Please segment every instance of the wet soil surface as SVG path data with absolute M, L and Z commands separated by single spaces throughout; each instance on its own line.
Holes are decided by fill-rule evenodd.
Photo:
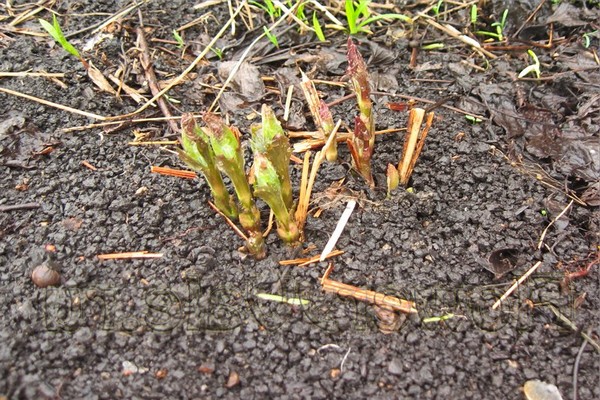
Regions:
M 598 350 L 588 344 L 575 362 L 584 342 L 581 331 L 597 342 L 600 331 L 600 276 L 597 265 L 600 217 L 599 102 L 598 38 L 593 36 L 587 48 L 581 36 L 598 22 L 599 8 L 576 6 L 563 10 L 546 3 L 513 44 L 537 40 L 553 21 L 557 42 L 552 49 L 535 48 L 545 80 L 516 80 L 516 75 L 531 62 L 523 51 L 499 51 L 486 70 L 481 57 L 438 31 L 420 26 L 412 40 L 446 41 L 446 51 L 420 52 L 411 70 L 409 38 L 399 38 L 400 27 L 355 39 L 369 63 L 374 90 L 441 101 L 484 118 L 473 125 L 459 112 L 440 107 L 411 181 L 412 191 L 399 190 L 385 199 L 385 167 L 400 160 L 403 132 L 378 136 L 373 164 L 379 189 L 372 191 L 352 172 L 346 146 L 340 146 L 340 163 L 323 165 L 314 190 L 324 213 L 307 219 L 305 248 L 323 249 L 345 206 L 328 188 L 339 180 L 362 200 L 336 246 L 345 253 L 336 259 L 332 279 L 414 301 L 418 311 L 391 334 L 380 333 L 376 311 L 369 305 L 322 292 L 319 283 L 326 263 L 306 267 L 280 266 L 278 261 L 299 256 L 270 234 L 267 258 L 258 262 L 237 251 L 242 242 L 208 206 L 209 195 L 205 182 L 151 174 L 150 165 L 184 168 L 167 146 L 130 146 L 133 139 L 162 140 L 175 138 L 165 122 L 137 124 L 112 133 L 103 128 L 63 131 L 98 121 L 0 92 L 0 150 L 2 154 L 0 208 L 0 398 L 111 398 L 332 398 L 517 399 L 526 380 L 537 379 L 557 386 L 565 398 L 572 398 L 574 374 L 580 399 L 600 398 Z M 138 107 L 131 98 L 98 91 L 79 62 L 45 39 L 0 30 L 0 71 L 42 71 L 66 74 L 57 80 L 40 77 L 2 77 L 1 87 L 104 116 L 125 115 Z M 175 77 L 195 58 L 229 15 L 225 4 L 194 11 L 187 2 L 155 2 L 140 7 L 159 81 Z M 345 36 L 331 32 L 329 45 L 287 29 L 278 32 L 282 52 L 278 53 L 266 39 L 250 57 L 262 76 L 296 79 L 299 66 L 314 78 L 340 81 L 345 69 Z M 236 38 L 228 33 L 218 45 L 225 50 L 222 63 L 214 54 L 168 94 L 177 101 L 172 113 L 205 111 L 215 97 L 209 86 L 225 80 L 218 73 L 224 61 L 235 59 L 257 35 L 238 24 Z M 140 90 L 144 81 L 134 48 L 138 17 L 135 12 L 104 32 L 108 37 L 83 55 L 107 75 L 126 65 L 126 83 Z M 123 2 L 60 2 L 55 5 L 67 34 L 100 22 L 127 5 Z M 247 132 L 248 115 L 266 101 L 281 114 L 283 101 L 271 80 L 268 90 L 224 97 L 221 102 L 231 121 Z M 385 103 L 407 101 L 388 95 L 375 95 L 377 129 L 406 126 L 406 112 L 390 110 Z M 60 272 L 60 286 L 39 288 L 31 280 L 32 271 L 41 264 Z M 512 3 L 507 32 L 514 34 L 537 4 Z M 172 30 L 209 12 L 209 16 L 184 33 L 189 46 L 183 60 L 173 40 Z M 163 253 L 156 259 L 100 261 L 96 255 L 132 251 Z M 291 129 L 314 129 L 300 98 L 293 100 Z M 490 306 L 538 260 L 542 265 L 495 311 Z M 296 306 L 257 299 L 258 292 L 308 299 L 308 305 Z M 334 107 L 336 116 L 349 123 L 357 108 L 351 99 Z M 319 84 L 327 102 L 348 94 L 347 89 Z M 79 49 L 95 34 L 89 30 L 70 39 Z M 590 265 L 589 275 L 565 281 L 565 276 Z M 576 332 L 553 312 L 551 306 L 578 327 Z M 568 207 L 565 213 L 549 228 L 538 251 L 542 231 Z M 156 107 L 139 116 L 162 116 Z M 301 168 L 294 165 L 293 178 L 297 185 Z M 22 27 L 40 30 L 32 19 Z

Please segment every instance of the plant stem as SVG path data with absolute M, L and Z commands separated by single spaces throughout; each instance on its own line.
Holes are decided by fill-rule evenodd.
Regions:
M 239 213 L 239 221 L 242 226 L 248 232 L 249 236 L 247 243 L 248 250 L 254 254 L 257 258 L 263 258 L 266 254 L 264 243 L 262 236 L 260 220 L 260 213 L 256 207 L 244 169 L 244 159 L 241 146 L 239 139 L 239 132 L 225 125 L 221 119 L 217 115 L 210 113 L 205 113 L 204 120 L 208 125 L 210 132 L 210 140 L 215 156 L 218 168 L 229 177 L 231 181 L 241 206 Z
M 299 241 L 300 233 L 297 225 L 292 218 L 289 210 L 284 201 L 282 196 L 281 185 L 278 175 L 273 165 L 264 154 L 255 153 L 255 158 L 253 168 L 255 180 L 254 185 L 254 194 L 262 199 L 269 205 L 275 216 L 278 226 L 277 231 L 280 238 L 289 244 L 295 244 Z
M 228 217 L 234 219 L 238 217 L 237 209 L 231 196 L 224 185 L 221 175 L 215 164 L 215 154 L 210 146 L 209 139 L 196 122 L 192 114 L 184 114 L 181 121 L 182 131 L 181 139 L 183 150 L 178 150 L 179 158 L 193 169 L 203 174 L 209 186 L 215 201 L 215 205 Z
M 375 139 L 374 128 L 374 120 L 372 110 L 372 104 L 370 97 L 369 78 L 365 63 L 352 39 L 348 37 L 348 51 L 347 55 L 348 61 L 348 74 L 354 91 L 356 96 L 359 108 L 359 114 L 355 119 L 355 126 L 353 136 L 348 142 L 355 165 L 357 169 L 371 187 L 374 187 L 374 181 L 372 176 L 370 163 L 374 148 Z

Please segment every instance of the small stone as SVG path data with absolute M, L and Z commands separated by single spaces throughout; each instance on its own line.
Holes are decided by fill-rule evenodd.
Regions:
M 237 386 L 240 382 L 239 374 L 237 372 L 233 371 L 231 371 L 229 375 L 228 379 L 225 386 L 228 388 L 231 388 Z
M 74 335 L 74 339 L 78 342 L 82 344 L 85 344 L 90 343 L 93 338 L 93 335 L 91 329 L 87 327 L 83 327 L 78 330 Z
M 411 345 L 417 343 L 419 340 L 419 334 L 416 332 L 411 332 L 407 334 L 406 338 L 406 342 Z
M 168 374 L 168 370 L 166 368 L 162 368 L 162 369 L 157 370 L 155 374 L 155 377 L 160 380 L 160 379 L 164 379 Z
M 198 372 L 202 373 L 203 374 L 211 374 L 214 372 L 215 368 L 214 364 L 210 363 L 203 363 L 197 368 Z
M 55 270 L 50 268 L 45 262 L 35 268 L 32 273 L 31 279 L 35 285 L 41 288 L 45 288 L 51 286 L 58 286 L 60 283 L 61 277 L 59 273 Z
M 525 395 L 528 400 L 561 400 L 563 399 L 558 389 L 555 385 L 546 383 L 538 380 L 530 380 L 525 383 L 524 387 L 524 391 Z
M 123 372 L 122 372 L 124 376 L 129 376 L 138 372 L 138 368 L 136 365 L 129 361 L 123 361 L 122 364 Z
M 402 375 L 403 373 L 402 361 L 398 358 L 394 358 L 390 363 L 388 367 L 388 372 L 394 375 Z

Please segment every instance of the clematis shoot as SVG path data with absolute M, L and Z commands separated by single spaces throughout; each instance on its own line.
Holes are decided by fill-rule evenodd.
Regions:
M 251 145 L 255 154 L 263 154 L 272 164 L 280 180 L 282 197 L 287 210 L 291 210 L 293 203 L 293 195 L 289 171 L 290 157 L 292 153 L 288 137 L 284 131 L 272 110 L 269 106 L 263 105 L 261 110 L 262 120 L 262 124 L 251 126 L 252 136 L 252 141 Z
M 270 107 L 262 105 L 262 124 L 252 126 L 252 140 L 251 144 L 254 154 L 253 174 L 254 178 L 254 195 L 264 200 L 274 213 L 278 226 L 277 231 L 280 238 L 289 244 L 296 244 L 300 237 L 300 231 L 292 215 L 293 202 L 291 184 L 289 173 L 289 167 L 291 151 L 289 141 L 282 128 Z
M 387 171 L 386 176 L 387 174 L 387 196 L 388 198 L 392 195 L 391 194 L 392 191 L 397 189 L 399 185 L 399 173 L 397 168 L 392 164 L 388 164 Z
M 370 97 L 369 78 L 365 62 L 358 50 L 352 39 L 348 38 L 347 46 L 348 50 L 347 54 L 348 62 L 347 76 L 348 75 L 359 106 L 359 115 L 355 117 L 355 126 L 352 138 L 347 140 L 348 145 L 356 168 L 371 187 L 374 187 L 374 182 L 371 170 L 371 158 L 373 154 L 375 140 L 374 123 L 374 119 L 372 111 L 372 103 Z
M 301 83 L 301 87 L 307 101 L 313 119 L 323 139 L 326 141 L 331 134 L 335 134 L 334 129 L 335 126 L 331 112 L 328 106 L 323 100 L 319 98 L 317 91 L 312 81 L 301 71 L 302 78 Z M 326 150 L 326 157 L 328 161 L 333 162 L 337 160 L 337 141 L 334 139 Z
M 282 240 L 289 244 L 297 244 L 300 237 L 300 231 L 289 210 L 286 206 L 282 195 L 280 179 L 273 165 L 265 155 L 256 152 L 253 167 L 254 179 L 254 194 L 266 202 L 273 212 L 277 222 L 277 233 Z
M 192 114 L 183 114 L 181 121 L 182 132 L 181 137 L 181 142 L 183 149 L 178 149 L 177 151 L 181 160 L 194 170 L 201 173 L 204 176 L 213 196 L 215 204 L 226 216 L 232 219 L 237 219 L 238 215 L 235 203 L 223 182 L 221 174 L 215 164 L 215 155 L 210 145 L 209 139 L 205 132 L 199 127 Z
M 237 129 L 229 127 L 216 115 L 212 113 L 206 113 L 203 118 L 208 127 L 210 142 L 215 155 L 216 165 L 231 181 L 240 204 L 239 213 L 239 222 L 248 233 L 247 248 L 257 259 L 265 258 L 266 252 L 261 227 L 260 214 L 255 204 L 245 171 L 243 154 Z

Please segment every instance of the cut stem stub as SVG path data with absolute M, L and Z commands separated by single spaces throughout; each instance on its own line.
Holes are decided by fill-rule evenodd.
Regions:
M 421 127 L 425 114 L 425 110 L 420 108 L 414 108 L 410 110 L 407 131 L 407 135 L 405 139 L 402 157 L 398 167 L 400 183 L 405 186 L 408 184 L 418 158 L 422 150 L 428 133 L 433 121 L 434 113 L 432 112 L 427 113 L 425 125 L 421 131 Z

